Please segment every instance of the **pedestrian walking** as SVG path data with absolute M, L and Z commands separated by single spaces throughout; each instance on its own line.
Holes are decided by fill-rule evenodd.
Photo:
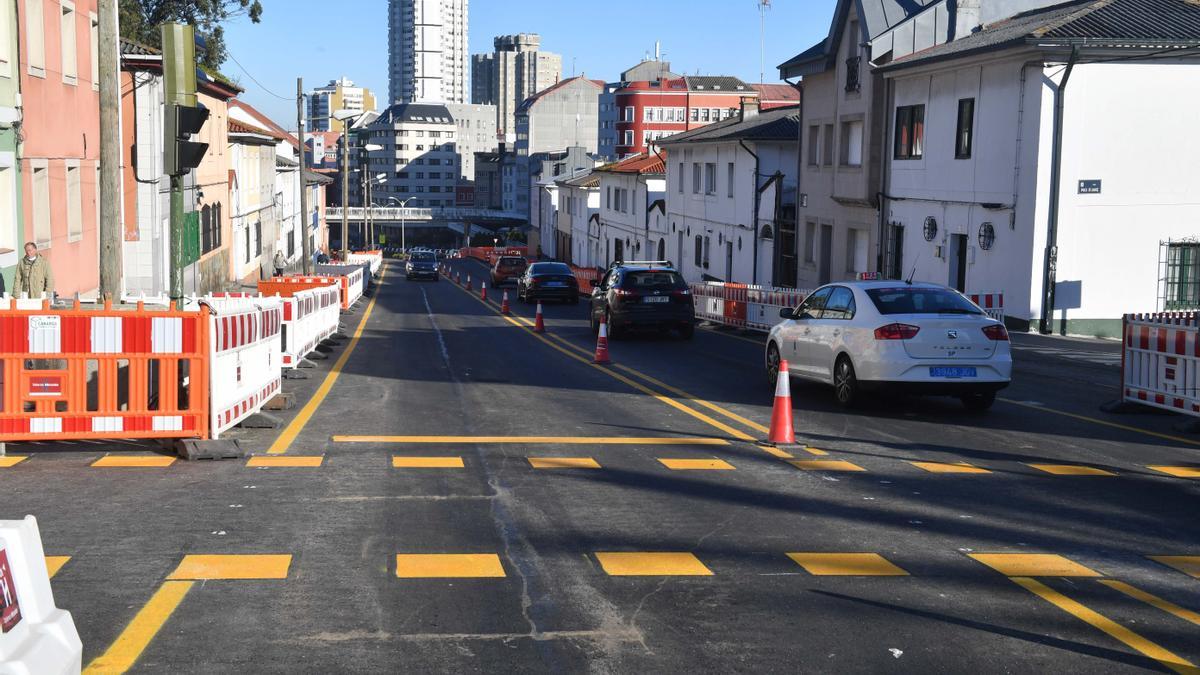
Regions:
M 54 285 L 52 269 L 47 259 L 38 252 L 37 245 L 33 242 L 27 242 L 24 247 L 25 255 L 18 264 L 14 277 L 13 295 L 19 297 L 23 292 L 31 298 L 40 298 L 44 293 L 46 297 L 54 297 Z
M 286 259 L 281 251 L 277 250 L 274 257 L 273 263 L 275 270 L 275 277 L 283 276 L 287 265 Z

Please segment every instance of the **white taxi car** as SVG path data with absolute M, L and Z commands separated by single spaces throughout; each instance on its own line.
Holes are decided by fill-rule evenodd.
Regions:
M 1009 337 L 1005 327 L 957 291 L 936 284 L 895 281 L 849 281 L 826 285 L 811 293 L 797 309 L 785 308 L 780 313 L 784 320 L 770 331 L 765 354 L 767 374 L 773 387 L 783 359 L 787 361 L 790 375 L 834 385 L 835 400 L 844 407 L 854 404 L 864 390 L 889 389 L 908 393 L 958 396 L 969 410 L 983 411 L 993 405 L 997 392 L 1010 384 L 1012 365 Z

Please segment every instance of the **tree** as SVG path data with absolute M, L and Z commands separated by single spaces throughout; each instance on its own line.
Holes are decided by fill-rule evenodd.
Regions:
M 198 54 L 201 64 L 210 70 L 217 70 L 227 57 L 222 24 L 237 16 L 246 16 L 254 23 L 260 23 L 263 9 L 260 0 L 120 0 L 119 9 L 121 37 L 161 49 L 160 25 L 169 21 L 194 25 L 197 33 L 205 40 L 207 48 L 203 55 Z

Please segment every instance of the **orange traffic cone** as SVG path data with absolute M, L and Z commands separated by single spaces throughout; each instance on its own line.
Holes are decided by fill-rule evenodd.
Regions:
M 502 297 L 501 313 L 505 315 L 509 315 L 510 313 L 509 299 L 508 298 L 507 291 L 505 290 Z
M 455 283 L 459 285 L 461 285 L 461 272 L 456 272 L 455 277 Z
M 466 284 L 466 290 L 470 291 L 474 289 L 473 288 L 471 278 L 469 274 L 467 275 Z
M 537 333 L 545 333 L 545 327 L 543 318 L 542 303 L 539 301 L 536 308 L 534 332 Z
M 606 319 L 602 314 L 600 321 L 598 337 L 595 355 L 593 361 L 594 364 L 607 364 L 611 363 L 608 347 L 608 329 Z
M 766 442 L 770 445 L 788 445 L 795 444 L 792 410 L 792 403 L 790 393 L 790 380 L 787 360 L 780 360 L 771 424 Z
M 486 282 L 481 282 L 481 299 L 486 302 L 487 299 L 487 289 Z

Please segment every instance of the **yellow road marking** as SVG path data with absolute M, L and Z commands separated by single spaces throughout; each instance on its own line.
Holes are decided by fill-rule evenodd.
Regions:
M 797 552 L 785 554 L 812 575 L 823 576 L 907 576 L 908 573 L 878 554 L 872 553 L 818 553 Z
M 377 436 L 355 435 L 334 435 L 331 441 L 342 443 L 385 443 L 408 444 L 545 444 L 568 445 L 699 445 L 703 446 L 728 445 L 728 441 L 718 438 L 694 438 L 686 437 L 676 438 L 654 437 L 587 437 L 519 436 L 398 436 L 383 435 Z
M 193 554 L 186 555 L 175 570 L 168 576 L 168 580 L 248 580 L 287 579 L 292 556 L 283 554 L 233 555 L 207 555 Z
M 910 461 L 909 463 L 925 471 L 933 473 L 954 473 L 977 474 L 983 474 L 992 473 L 989 470 L 974 466 L 964 462 L 951 462 L 953 463 L 936 462 Z
M 1200 447 L 1200 441 L 1172 435 L 1161 433 L 1091 417 L 1059 410 L 1039 405 L 1034 405 L 1002 397 L 997 400 L 1013 405 L 1079 420 L 1161 439 Z
M 849 461 L 837 460 L 789 460 L 788 463 L 799 469 L 810 471 L 831 471 L 862 472 L 867 470 L 862 467 Z
M 528 333 L 548 346 L 573 359 L 606 374 L 631 387 L 705 423 L 718 429 L 738 440 L 753 441 L 752 437 L 687 406 L 671 398 L 657 392 L 633 380 L 618 373 L 613 369 L 594 364 L 590 360 L 591 355 L 581 356 L 582 350 L 577 353 L 557 345 L 543 334 L 533 333 L 528 325 L 510 316 L 501 314 L 488 302 L 482 300 L 465 289 L 455 286 L 472 298 L 487 307 L 513 326 L 525 329 Z M 574 345 L 570 345 L 572 350 L 579 350 Z
M 674 470 L 733 470 L 736 468 L 724 460 L 718 459 L 681 459 L 659 458 L 658 461 L 668 468 Z
M 813 455 L 820 456 L 826 456 L 830 453 L 824 450 L 808 446 L 805 446 L 805 451 Z
M 1184 673 L 1195 673 L 1199 671 L 1195 665 L 1106 617 L 1034 579 L 1026 577 L 1012 577 L 1012 581 L 1062 610 L 1108 635 L 1175 672 Z
M 102 468 L 158 468 L 171 466 L 177 459 L 176 457 L 158 456 L 109 455 L 94 461 L 90 466 Z
M 792 454 L 776 447 L 773 447 L 769 445 L 761 444 L 756 444 L 757 447 L 767 453 L 782 459 L 789 459 L 794 458 Z
M 1093 467 L 1079 465 L 1045 464 L 1031 463 L 1027 465 L 1041 471 L 1054 475 L 1081 476 L 1116 476 L 1116 473 Z
M 579 468 L 586 468 L 597 469 L 601 468 L 600 464 L 594 459 L 589 457 L 529 457 L 528 460 L 533 468 L 538 469 Z
M 405 457 L 396 456 L 392 457 L 392 468 L 464 468 L 464 460 L 460 457 Z
M 498 556 L 494 554 L 398 554 L 396 558 L 396 576 L 402 578 L 497 578 L 506 576 L 504 568 Z
M 1009 577 L 1100 577 L 1100 573 L 1060 555 L 1050 554 L 995 554 L 977 553 L 968 555 L 973 559 Z
M 1200 468 L 1184 466 L 1174 466 L 1153 465 L 1146 467 L 1155 471 L 1177 477 L 1182 478 L 1200 478 Z
M 131 668 L 192 587 L 194 581 L 165 581 L 108 649 L 88 665 L 84 673 L 91 675 L 124 673 Z
M 1200 580 L 1200 556 L 1149 556 L 1150 559 L 1170 567 Z
M 712 576 L 713 572 L 691 553 L 687 552 L 598 552 L 594 554 L 604 571 L 611 576 Z
M 287 452 L 291 445 L 304 428 L 328 395 L 359 342 L 378 298 L 380 294 L 378 289 L 368 304 L 345 350 L 335 363 L 320 386 L 310 399 L 274 442 L 267 451 L 268 454 L 282 454 Z M 382 281 L 384 273 L 381 269 L 379 280 Z
M 297 455 L 295 456 L 257 456 L 250 458 L 246 465 L 248 467 L 321 467 L 324 457 L 321 455 Z
M 29 458 L 27 456 L 4 456 L 0 458 L 0 468 L 5 468 L 14 466 Z
M 1200 614 L 1182 607 L 1125 583 L 1117 580 L 1102 580 L 1098 582 L 1161 610 L 1193 624 L 1200 625 Z
M 45 556 L 45 561 L 49 578 L 53 579 L 66 563 L 70 560 L 70 556 Z

